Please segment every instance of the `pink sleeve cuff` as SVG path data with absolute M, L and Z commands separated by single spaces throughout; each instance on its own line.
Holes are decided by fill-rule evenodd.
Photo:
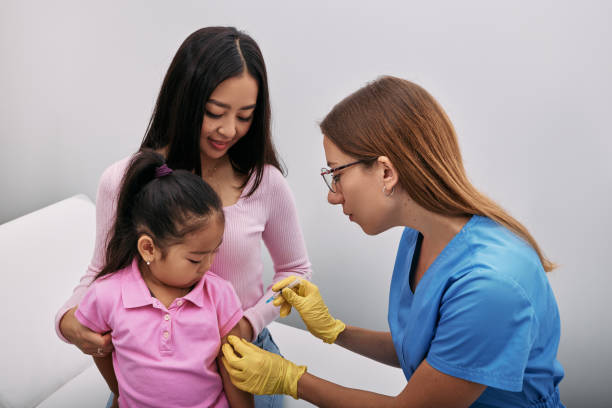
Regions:
M 80 309 L 76 309 L 75 316 L 80 323 L 84 326 L 88 327 L 91 330 L 98 333 L 102 333 L 106 331 L 104 328 L 99 327 L 85 316 L 81 311 Z
M 242 310 L 238 309 L 234 314 L 223 327 L 220 328 L 220 336 L 223 337 L 225 336 L 233 329 L 243 316 L 243 314 Z

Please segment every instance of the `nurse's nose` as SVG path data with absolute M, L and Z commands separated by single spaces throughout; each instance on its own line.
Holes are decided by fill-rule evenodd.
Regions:
M 342 193 L 338 192 L 332 192 L 331 189 L 328 193 L 328 197 L 327 198 L 329 203 L 333 205 L 335 205 L 342 204 L 344 200 L 343 197 Z

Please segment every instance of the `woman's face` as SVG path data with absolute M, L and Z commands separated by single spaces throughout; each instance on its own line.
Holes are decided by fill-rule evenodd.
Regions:
M 231 147 L 247 133 L 252 123 L 258 92 L 258 82 L 246 71 L 239 76 L 230 78 L 222 82 L 215 88 L 205 106 L 205 112 L 201 130 L 200 147 L 201 154 L 210 159 L 218 159 L 224 156 Z
M 350 221 L 357 222 L 366 234 L 375 235 L 389 228 L 384 217 L 384 202 L 385 196 L 382 190 L 383 186 L 381 168 L 375 163 L 368 168 L 363 164 L 357 164 L 333 173 L 336 180 L 335 187 L 336 193 L 329 191 L 328 196 L 328 202 L 333 205 L 342 204 L 343 213 L 348 216 Z M 323 142 L 327 164 L 330 169 L 356 161 L 356 158 L 341 151 L 331 140 L 324 136 Z

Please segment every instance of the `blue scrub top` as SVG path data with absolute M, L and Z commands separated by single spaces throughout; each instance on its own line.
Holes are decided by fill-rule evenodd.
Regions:
M 488 386 L 472 407 L 563 407 L 559 399 L 558 385 L 565 372 L 556 357 L 560 336 L 560 322 L 558 308 L 546 275 L 538 256 L 531 246 L 504 227 L 485 217 L 473 216 L 438 256 L 421 279 L 413 293 L 410 286 L 410 274 L 416 265 L 422 237 L 419 232 L 408 228 L 404 230 L 399 246 L 390 289 L 388 319 L 392 337 L 401 366 L 408 381 L 424 358 L 433 367 L 443 373 Z

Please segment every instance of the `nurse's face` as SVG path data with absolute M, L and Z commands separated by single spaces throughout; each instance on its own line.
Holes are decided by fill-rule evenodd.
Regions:
M 383 186 L 382 179 L 383 170 L 376 162 L 368 166 L 362 163 L 351 166 L 334 173 L 335 185 L 336 192 L 328 191 L 328 203 L 335 205 L 342 205 L 343 213 L 348 216 L 350 221 L 356 222 L 367 235 L 375 235 L 386 230 L 390 227 L 385 219 L 386 210 L 384 201 L 386 197 L 382 191 Z M 328 168 L 338 167 L 356 161 L 356 158 L 341 151 L 331 140 L 324 136 L 323 142 Z

